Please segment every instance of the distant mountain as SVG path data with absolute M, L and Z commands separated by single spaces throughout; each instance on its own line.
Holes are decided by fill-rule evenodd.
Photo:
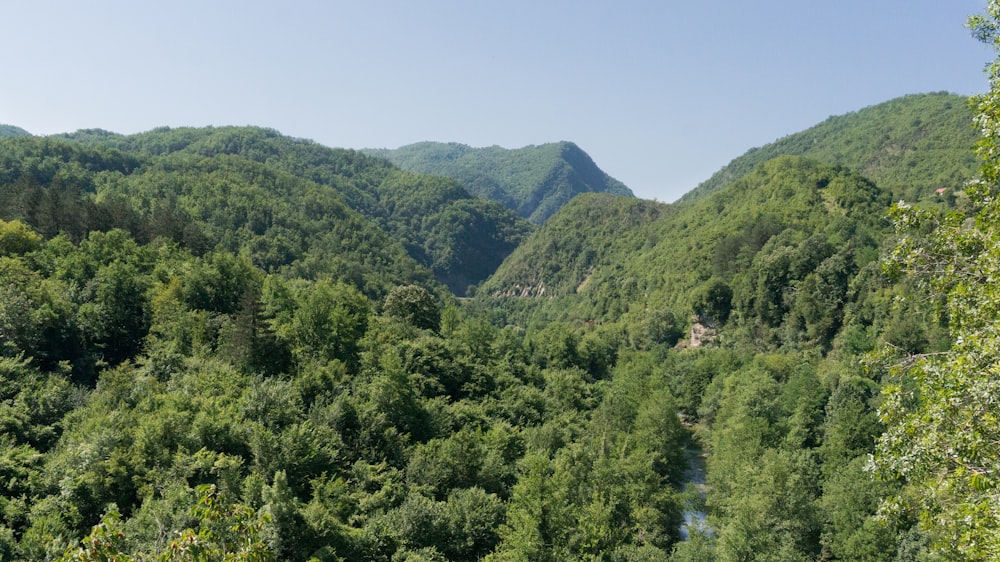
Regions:
M 460 181 L 471 194 L 500 202 L 536 224 L 540 224 L 577 194 L 591 192 L 633 196 L 629 188 L 601 170 L 585 152 L 573 143 L 565 141 L 515 149 L 497 147 L 475 148 L 463 144 L 424 142 L 409 145 L 396 149 L 365 149 L 365 153 L 387 159 L 404 170 L 450 177 Z
M 705 197 L 748 173 L 756 166 L 779 155 L 803 155 L 829 164 L 843 166 L 863 174 L 891 192 L 898 199 L 915 200 L 933 194 L 937 188 L 958 188 L 975 175 L 978 163 L 972 149 L 979 135 L 972 125 L 972 112 L 965 97 L 946 93 L 931 93 L 905 96 L 843 115 L 831 117 L 815 126 L 761 147 L 752 149 L 728 164 L 710 178 L 682 197 L 680 202 L 688 202 Z
M 367 293 L 377 295 L 394 284 L 413 281 L 426 284 L 425 271 L 456 294 L 463 295 L 467 286 L 484 280 L 531 230 L 532 225 L 498 203 L 472 197 L 455 180 L 399 170 L 387 162 L 349 150 L 327 148 L 314 142 L 286 137 L 273 130 L 253 127 L 163 128 L 127 137 L 97 129 L 50 137 L 8 140 L 5 157 L 11 168 L 7 198 L 14 202 L 33 200 L 22 191 L 46 193 L 67 187 L 61 176 L 48 177 L 48 169 L 38 171 L 28 184 L 22 180 L 18 162 L 41 159 L 76 174 L 72 189 L 82 192 L 59 200 L 116 202 L 121 216 L 141 215 L 140 225 L 158 212 L 174 226 L 168 237 L 191 237 L 196 228 L 204 246 L 248 254 L 255 265 L 269 272 L 291 268 L 303 277 L 344 276 Z M 24 217 L 45 234 L 26 212 L 11 208 L 10 218 Z M 123 161 L 98 180 L 96 174 L 118 160 Z M 74 216 L 97 216 L 98 210 L 83 212 L 75 208 Z M 36 213 L 43 222 L 59 223 Z
M 21 128 L 12 125 L 0 124 L 0 138 L 5 137 L 31 136 L 31 133 Z

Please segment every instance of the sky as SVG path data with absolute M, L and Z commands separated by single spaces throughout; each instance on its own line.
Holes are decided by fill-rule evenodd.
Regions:
M 968 15 L 984 11 L 986 0 L 461 0 L 270 0 L 149 2 L 137 0 L 0 0 L 0 65 L 6 78 L 0 90 L 0 121 L 42 135 L 95 127 L 128 135 L 161 126 L 257 125 L 338 148 L 392 148 L 425 140 L 511 148 L 568 140 L 586 150 L 600 167 L 644 198 L 671 202 L 747 150 L 810 127 L 826 119 L 907 94 L 946 91 L 970 96 L 988 89 L 983 67 L 996 56 L 962 27 Z

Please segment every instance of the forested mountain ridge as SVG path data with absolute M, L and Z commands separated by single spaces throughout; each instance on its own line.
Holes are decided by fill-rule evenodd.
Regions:
M 475 148 L 457 143 L 420 142 L 395 149 L 366 149 L 366 153 L 385 158 L 406 170 L 451 177 L 459 181 L 473 194 L 479 197 L 498 201 L 539 225 L 577 194 L 593 192 L 632 196 L 631 190 L 601 170 L 585 152 L 573 143 L 566 141 L 506 150 L 498 146 Z
M 748 324 L 778 328 L 793 315 L 794 305 L 778 292 L 766 306 L 753 292 L 759 283 L 778 284 L 792 291 L 828 259 L 827 268 L 838 262 L 839 287 L 814 288 L 839 305 L 826 308 L 829 332 L 818 338 L 828 344 L 839 328 L 847 279 L 876 258 L 890 225 L 885 218 L 893 195 L 853 172 L 801 157 L 785 156 L 766 162 L 743 178 L 711 196 L 691 203 L 670 205 L 593 195 L 575 199 L 534 232 L 477 291 L 480 298 L 549 318 L 640 325 L 648 318 L 671 318 L 675 329 L 686 327 L 689 314 L 697 313 L 720 320 L 729 316 L 731 307 Z M 776 258 L 772 252 L 798 254 L 801 262 L 789 271 L 763 273 L 764 264 Z M 712 292 L 733 293 L 711 311 L 700 310 L 698 302 Z M 516 304 L 525 297 L 545 297 L 534 304 Z M 756 278 L 770 274 L 769 281 Z
M 746 282 L 743 270 L 771 237 L 790 228 L 806 236 L 830 229 L 841 229 L 842 235 L 829 237 L 832 245 L 850 242 L 856 263 L 873 260 L 890 226 L 886 219 L 890 202 L 904 198 L 933 206 L 953 206 L 963 187 L 975 173 L 975 132 L 967 99 L 941 93 L 907 96 L 838 117 L 745 154 L 675 204 L 651 214 L 640 210 L 641 205 L 606 199 L 582 199 L 566 206 L 523 243 L 490 279 L 479 286 L 479 297 L 542 296 L 550 303 L 526 304 L 510 298 L 503 305 L 546 318 L 571 318 L 581 321 L 620 318 L 629 311 L 667 309 L 677 319 L 692 313 L 691 300 L 710 287 Z M 786 154 L 804 153 L 806 157 L 771 157 Z M 617 232 L 607 231 L 607 224 L 617 224 Z
M 27 131 L 19 127 L 4 124 L 0 124 L 0 137 L 21 136 L 30 136 L 31 134 Z
M 114 147 L 123 151 L 158 157 L 170 155 L 195 155 L 206 158 L 228 155 L 247 159 L 269 168 L 334 189 L 349 207 L 365 215 L 404 246 L 411 257 L 434 272 L 436 278 L 461 296 L 468 285 L 485 279 L 530 229 L 530 225 L 496 203 L 471 197 L 455 180 L 402 171 L 384 161 L 350 150 L 329 148 L 310 141 L 286 137 L 273 130 L 250 127 L 199 128 L 163 129 L 128 136 L 117 135 L 101 131 L 84 131 L 62 136 L 76 142 Z
M 880 111 L 905 110 L 906 127 L 883 131 L 876 150 L 835 165 L 810 156 L 780 155 L 753 163 L 758 151 L 751 152 L 733 181 L 673 205 L 638 204 L 608 196 L 579 197 L 555 214 L 519 247 L 477 291 L 478 307 L 503 311 L 501 319 L 534 326 L 580 326 L 587 350 L 634 349 L 655 355 L 684 417 L 697 422 L 699 439 L 707 450 L 707 509 L 713 534 L 677 544 L 670 560 L 935 560 L 933 551 L 951 552 L 965 540 L 958 518 L 940 528 L 916 517 L 910 505 L 937 506 L 935 498 L 913 500 L 907 474 L 921 474 L 921 485 L 960 503 L 948 511 L 966 513 L 985 530 L 998 516 L 983 507 L 990 493 L 979 494 L 961 470 L 946 479 L 960 481 L 967 493 L 940 486 L 948 444 L 931 435 L 911 445 L 922 424 L 919 414 L 931 408 L 942 417 L 948 403 L 972 402 L 936 385 L 937 371 L 919 366 L 915 383 L 899 376 L 906 365 L 951 361 L 948 350 L 955 325 L 939 314 L 941 297 L 925 279 L 942 270 L 952 295 L 964 295 L 973 265 L 942 266 L 952 256 L 983 256 L 980 233 L 964 234 L 977 197 L 990 197 L 989 187 L 962 189 L 973 176 L 972 143 L 947 141 L 959 127 L 943 126 L 937 134 L 910 135 L 921 126 L 910 110 L 952 104 L 954 96 L 930 95 L 878 105 Z M 887 116 L 863 110 L 852 127 L 882 127 Z M 912 384 L 923 385 L 928 406 L 915 412 L 907 392 Z M 990 383 L 970 376 L 950 383 L 977 389 Z M 939 465 L 937 472 L 925 470 L 908 456 L 914 453 Z M 886 266 L 905 259 L 915 271 L 906 276 Z M 871 457 L 888 418 L 899 428 L 882 436 L 878 457 Z M 971 448 L 978 436 L 962 431 L 959 439 Z M 965 548 L 997 551 L 972 539 Z M 996 432 L 992 423 L 975 423 L 982 431 Z M 883 479 L 872 479 L 871 466 L 879 466 Z M 974 224 L 991 225 L 983 211 Z M 947 422 L 934 423 L 936 429 L 948 433 Z M 916 202 L 894 207 L 901 196 Z M 959 316 L 978 313 L 959 307 Z M 883 404 L 881 389 L 893 398 Z
M 328 560 L 575 558 L 615 551 L 618 558 L 665 556 L 678 537 L 682 505 L 677 489 L 686 438 L 667 389 L 640 363 L 612 380 L 605 348 L 585 349 L 574 330 L 554 326 L 540 332 L 496 326 L 460 307 L 397 242 L 349 205 L 339 191 L 233 152 L 138 151 L 99 139 L 122 140 L 99 130 L 72 138 L 31 137 L 0 140 L 0 393 L 0 556 L 14 560 L 183 559 Z M 376 194 L 381 198 L 411 185 L 386 182 Z M 614 520 L 594 521 L 592 513 L 610 508 Z M 343 182 L 371 171 L 359 164 Z M 373 161 L 392 180 L 389 164 Z M 545 526 L 545 539 L 531 530 Z
M 972 114 L 967 98 L 946 92 L 905 96 L 843 115 L 831 117 L 819 124 L 749 151 L 735 159 L 681 198 L 679 202 L 690 202 L 720 189 L 746 174 L 762 162 L 783 154 L 801 155 L 834 165 L 841 165 L 865 175 L 892 193 L 895 199 L 914 200 L 932 195 L 939 188 L 960 189 L 975 176 L 977 165 L 973 149 L 979 134 L 972 125 Z
M 640 235 L 638 240 L 632 240 L 629 235 L 670 213 L 672 209 L 666 204 L 627 197 L 604 194 L 588 193 L 575 197 L 528 238 L 481 288 L 487 294 L 505 297 L 553 298 L 584 291 L 590 275 L 597 269 L 621 263 L 617 258 L 637 254 L 650 247 L 652 241 Z
M 537 326 L 579 326 L 586 338 L 579 348 L 591 351 L 592 369 L 624 360 L 600 354 L 610 349 L 635 349 L 642 357 L 655 357 L 683 417 L 697 423 L 697 434 L 707 451 L 707 508 L 713 534 L 677 544 L 670 561 L 725 560 L 918 560 L 925 556 L 930 533 L 920 529 L 905 511 L 878 521 L 879 504 L 899 492 L 899 481 L 873 481 L 864 468 L 881 428 L 876 414 L 880 384 L 890 376 L 889 365 L 913 355 L 940 353 L 947 339 L 946 329 L 916 284 L 885 276 L 879 256 L 895 245 L 889 215 L 893 193 L 851 170 L 799 156 L 781 156 L 764 163 L 726 188 L 691 203 L 668 205 L 597 195 L 577 197 L 528 238 L 477 292 L 476 300 L 482 308 L 503 310 L 506 320 Z M 952 202 L 942 197 L 923 204 L 930 214 L 945 210 Z M 861 359 L 875 349 L 884 359 L 863 370 Z M 684 338 L 696 326 L 699 337 Z
M 4 139 L 0 162 L 2 220 L 21 219 L 47 239 L 63 234 L 73 243 L 85 239 L 90 232 L 124 228 L 140 243 L 163 237 L 198 255 L 214 250 L 243 255 L 260 268 L 270 271 L 292 269 L 305 278 L 329 277 L 350 281 L 371 294 L 383 294 L 394 284 L 409 282 L 433 283 L 429 270 L 419 265 L 400 245 L 370 220 L 347 206 L 338 192 L 242 158 L 223 155 L 209 160 L 184 154 L 153 157 L 102 146 L 90 146 L 56 138 L 28 137 Z M 335 243 L 319 244 L 323 238 Z
M 93 129 L 59 137 L 0 138 L 0 560 L 118 560 L 468 561 L 745 562 L 996 560 L 1000 547 L 992 465 L 997 459 L 996 393 L 997 239 L 1000 128 L 993 96 L 981 100 L 987 157 L 982 183 L 893 207 L 899 189 L 844 166 L 794 154 L 767 159 L 713 193 L 672 205 L 604 193 L 581 193 L 534 230 L 495 203 L 478 203 L 455 180 L 415 174 L 355 151 L 334 150 L 258 128 L 162 129 L 128 137 Z M 490 259 L 525 238 L 471 299 L 457 299 L 438 279 L 459 287 L 474 280 L 442 276 L 482 249 Z M 705 489 L 684 486 L 692 456 L 706 458 Z M 701 513 L 708 528 L 681 528 L 684 520 Z

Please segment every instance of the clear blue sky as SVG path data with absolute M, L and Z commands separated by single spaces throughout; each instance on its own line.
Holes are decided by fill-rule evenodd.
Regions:
M 424 140 L 513 147 L 563 140 L 576 141 L 606 172 L 628 184 L 639 197 L 672 201 L 743 152 L 837 115 L 906 94 L 945 90 L 969 96 L 987 89 L 983 69 L 992 54 L 962 27 L 967 16 L 984 9 L 986 0 L 605 0 L 505 0 L 199 1 L 3 0 L 0 4 L 0 66 L 6 79 L 0 90 L 0 120 L 42 135 L 95 127 L 128 134 L 159 126 L 260 125 L 336 147 L 393 147 Z

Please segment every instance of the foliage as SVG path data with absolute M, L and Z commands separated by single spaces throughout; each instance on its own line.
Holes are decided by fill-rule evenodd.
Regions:
M 973 99 L 977 124 L 983 135 L 977 150 L 982 159 L 982 179 L 969 185 L 967 210 L 940 215 L 902 204 L 895 206 L 895 221 L 901 237 L 889 260 L 889 266 L 907 273 L 927 295 L 936 295 L 940 315 L 947 320 L 950 343 L 946 351 L 893 357 L 887 353 L 875 364 L 888 371 L 880 417 L 887 429 L 881 437 L 872 468 L 885 477 L 902 479 L 906 487 L 887 507 L 912 508 L 918 514 L 935 550 L 949 558 L 975 560 L 995 559 L 1000 555 L 1000 505 L 997 492 L 998 422 L 996 365 L 1000 350 L 996 329 L 996 275 L 1000 265 L 998 224 L 997 183 L 1000 178 L 997 151 L 996 119 L 1000 86 L 1000 65 L 995 62 L 989 69 L 991 91 Z M 1000 4 L 990 0 L 985 14 L 971 18 L 969 25 L 978 38 L 1000 51 Z
M 573 143 L 563 142 L 532 146 L 512 150 L 499 147 L 474 148 L 456 143 L 421 142 L 390 150 L 365 150 L 369 154 L 387 159 L 404 170 L 444 176 L 456 179 L 475 196 L 497 201 L 537 224 L 541 224 L 579 193 L 607 193 L 632 197 L 631 191 L 623 184 L 600 170 L 587 154 Z
M 902 205 L 896 208 L 896 222 L 903 236 L 889 263 L 916 277 L 928 293 L 945 296 L 946 301 L 939 313 L 947 317 L 952 343 L 946 352 L 918 354 L 911 352 L 898 359 L 889 354 L 883 360 L 889 380 L 880 414 L 888 429 L 881 439 L 875 466 L 884 476 L 904 478 L 910 487 L 901 501 L 914 501 L 939 549 L 971 559 L 988 559 L 1000 554 L 1000 539 L 994 531 L 1000 524 L 993 479 L 997 422 L 993 397 L 998 389 L 993 367 L 1000 351 L 993 326 L 997 310 L 992 304 L 993 277 L 998 265 L 995 203 L 986 183 L 969 188 L 970 199 L 979 205 L 973 221 L 958 212 L 942 217 Z
M 474 199 L 453 181 L 400 171 L 377 159 L 282 136 L 273 130 L 247 128 L 161 129 L 127 137 L 99 131 L 83 131 L 60 138 L 16 138 L 7 140 L 5 160 L 0 161 L 0 219 L 22 219 L 47 238 L 65 231 L 75 242 L 90 231 L 124 227 L 140 242 L 167 236 L 198 254 L 213 247 L 250 255 L 255 264 L 270 271 L 293 266 L 299 275 L 321 277 L 337 270 L 342 277 L 364 278 L 373 296 L 388 289 L 379 277 L 395 276 L 394 282 L 415 281 L 427 283 L 425 267 L 458 294 L 487 277 L 530 229 L 530 225 L 495 203 Z
M 668 315 L 686 320 L 694 312 L 711 325 L 730 323 L 749 332 L 762 348 L 780 345 L 831 345 L 857 293 L 851 293 L 850 279 L 877 256 L 879 242 L 889 231 L 884 216 L 891 200 L 877 185 L 854 173 L 798 157 L 783 157 L 764 163 L 752 173 L 709 198 L 684 205 L 671 206 L 603 195 L 579 196 L 532 234 L 477 292 L 477 297 L 510 310 L 512 319 L 523 318 L 521 309 L 540 321 L 569 320 L 584 323 L 607 318 L 624 325 L 639 326 L 650 317 Z M 527 296 L 540 302 L 522 306 Z M 633 341 L 642 348 L 645 338 L 636 337 Z
M 15 220 L 10 222 L 0 221 L 0 255 L 10 256 L 23 254 L 38 249 L 42 240 L 41 236 L 34 232 L 29 226 L 18 220 Z
M 199 561 L 267 562 L 275 558 L 259 538 L 264 522 L 258 518 L 252 509 L 239 505 L 228 505 L 223 495 L 210 485 L 199 486 L 197 505 L 190 510 L 200 526 L 197 530 L 189 528 L 168 543 L 162 551 L 157 553 L 141 553 L 134 556 L 121 552 L 127 537 L 122 529 L 121 516 L 117 511 L 111 511 L 92 529 L 91 534 L 81 540 L 82 546 L 67 551 L 59 560 L 66 562 L 129 562 L 134 560 Z
M 925 199 L 895 212 L 910 232 L 894 239 L 885 214 L 898 187 L 798 155 L 770 159 L 715 194 L 675 206 L 598 192 L 577 196 L 536 231 L 496 204 L 473 199 L 455 180 L 418 175 L 356 152 L 334 150 L 258 128 L 160 129 L 129 137 L 92 129 L 64 136 L 0 139 L 0 509 L 0 557 L 5 559 L 560 560 L 933 560 L 931 549 L 958 545 L 973 557 L 992 545 L 993 519 L 991 373 L 995 210 L 990 182 L 955 200 Z M 684 512 L 695 508 L 707 515 L 708 528 L 681 541 Z M 884 251 L 913 274 L 882 270 L 878 256 Z M 553 170 L 551 186 L 585 168 L 571 163 Z M 873 452 L 886 479 L 873 481 L 863 467 Z M 705 487 L 691 469 L 690 459 L 706 456 Z M 474 299 L 454 298 L 469 283 L 480 284 Z M 878 511 L 891 498 L 907 509 Z M 859 361 L 873 350 L 888 362 Z M 526 236 L 491 279 L 485 277 Z M 892 111 L 920 106 L 907 98 Z M 973 537 L 957 521 L 979 525 Z M 568 159 L 575 148 L 555 146 Z
M 895 200 L 912 200 L 932 196 L 940 187 L 956 192 L 976 174 L 976 164 L 972 150 L 977 138 L 975 129 L 970 126 L 972 116 L 964 97 L 939 91 L 935 93 L 909 95 L 840 116 L 832 116 L 818 125 L 751 150 L 729 163 L 710 178 L 682 197 L 681 202 L 692 202 L 706 197 L 749 173 L 758 165 L 780 155 L 802 155 L 828 164 L 844 166 L 873 180 L 892 193 Z
M 394 287 L 386 297 L 384 305 L 384 313 L 417 328 L 436 331 L 440 329 L 440 308 L 433 295 L 423 288 L 416 285 Z

